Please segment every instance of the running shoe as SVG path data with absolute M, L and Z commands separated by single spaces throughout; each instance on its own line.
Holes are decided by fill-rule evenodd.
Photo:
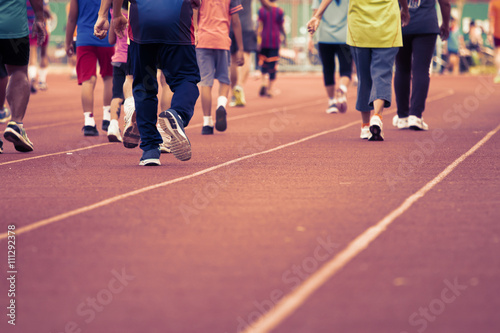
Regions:
M 35 80 L 31 80 L 30 87 L 30 92 L 33 94 L 37 93 L 37 89 L 35 84 Z
M 28 138 L 24 128 L 18 126 L 14 121 L 8 122 L 8 124 L 4 132 L 4 138 L 8 141 L 13 143 L 16 150 L 22 152 L 28 152 L 33 151 L 33 144 Z
M 232 95 L 230 100 L 229 102 L 229 106 L 231 107 L 235 107 L 236 105 L 236 99 L 234 95 Z
M 179 117 L 178 113 L 174 110 L 168 110 L 160 113 L 158 122 L 166 134 L 171 136 L 170 148 L 174 156 L 178 159 L 182 161 L 186 161 L 191 159 L 191 146 L 190 142 L 185 133 L 182 119 Z
M 4 108 L 0 110 L 0 123 L 5 123 L 9 121 L 10 121 L 11 117 L 11 112 L 9 108 L 5 107 Z
M 112 120 L 108 126 L 107 135 L 109 142 L 121 142 L 123 141 L 121 135 L 118 122 L 117 120 Z
M 38 85 L 39 90 L 44 91 L 45 91 L 49 88 L 48 87 L 46 82 L 39 82 Z
M 0 140 L 0 154 L 3 153 L 3 142 L 4 141 Z
M 267 96 L 267 90 L 266 86 L 261 86 L 259 93 L 259 96 L 263 97 Z
M 103 120 L 102 123 L 102 130 L 104 131 L 108 131 L 108 129 L 110 122 L 109 120 Z
M 161 153 L 159 148 L 156 148 L 143 152 L 139 165 L 142 166 L 159 166 L 161 165 L 160 161 L 160 157 Z
M 407 129 L 409 128 L 408 121 L 408 117 L 401 118 L 400 119 L 398 115 L 395 115 L 393 118 L 393 126 L 398 128 L 399 129 Z
M 337 107 L 339 112 L 341 113 L 345 113 L 347 110 L 347 96 L 346 91 L 342 90 L 344 89 L 339 88 L 338 90 L 337 88 Z
M 424 119 L 413 115 L 410 115 L 408 119 L 408 127 L 413 130 L 424 130 L 424 131 L 428 130 L 428 125 L 422 120 Z
M 337 103 L 336 98 L 333 103 L 326 109 L 326 113 L 328 114 L 337 113 L 339 110 L 337 106 Z
M 93 126 L 87 125 L 83 127 L 82 130 L 84 134 L 84 136 L 98 136 L 99 134 L 97 130 L 96 126 Z
M 242 87 L 238 85 L 234 87 L 233 91 L 233 95 L 235 98 L 235 106 L 242 107 L 246 105 L 245 95 Z
M 375 115 L 371 117 L 369 131 L 370 129 L 370 134 L 368 138 L 369 141 L 382 141 L 384 140 L 383 133 L 383 126 L 382 121 L 380 117 L 376 115 Z
M 202 129 L 201 134 L 204 135 L 212 135 L 214 134 L 214 130 L 213 126 L 210 126 L 206 125 L 208 126 L 203 126 Z
M 171 136 L 167 135 L 165 132 L 157 122 L 157 128 L 161 136 L 163 141 L 160 145 L 160 149 L 161 153 L 171 153 L 170 145 L 172 140 Z
M 227 129 L 226 112 L 225 108 L 222 105 L 218 107 L 216 111 L 216 115 L 215 128 L 219 131 L 224 131 Z
M 133 119 L 133 113 L 127 117 L 127 114 L 125 117 L 125 124 L 123 138 L 123 144 L 125 148 L 134 148 L 138 146 L 140 141 L 140 134 L 138 129 L 137 124 Z
M 361 128 L 361 132 L 360 137 L 362 139 L 368 139 L 370 135 L 370 128 L 369 126 L 365 126 Z
M 500 82 L 500 74 L 499 74 L 495 76 L 493 80 L 493 81 L 495 84 L 499 84 Z

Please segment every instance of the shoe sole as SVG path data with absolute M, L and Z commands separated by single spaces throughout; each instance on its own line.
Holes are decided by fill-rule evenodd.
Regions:
M 346 113 L 347 109 L 347 103 L 345 102 L 341 102 L 340 104 L 339 102 L 338 109 L 340 113 Z
M 368 141 L 384 141 L 384 139 L 382 135 L 382 131 L 380 127 L 377 125 L 373 125 L 371 126 L 370 127 L 370 132 L 372 135 L 369 139 L 368 137 Z
M 122 140 L 115 134 L 108 134 L 108 141 L 111 142 L 122 142 Z
M 191 159 L 191 145 L 189 141 L 186 136 L 182 134 L 178 124 L 174 116 L 169 112 L 163 112 L 159 118 L 159 123 L 162 129 L 173 138 L 170 143 L 170 149 L 173 155 L 178 159 L 182 161 L 186 161 Z
M 131 149 L 137 147 L 139 144 L 140 139 L 140 135 L 137 129 L 137 135 L 134 128 L 138 128 L 136 124 L 131 124 L 131 125 L 125 128 L 123 136 L 123 144 L 125 148 L 127 148 Z
M 408 127 L 409 129 L 417 131 L 424 131 L 424 129 L 416 125 L 412 125 Z
M 161 164 L 160 160 L 155 158 L 153 159 L 149 159 L 141 160 L 139 164 L 141 166 L 160 166 Z
M 9 128 L 6 128 L 5 132 L 4 133 L 4 138 L 8 141 L 13 143 L 16 150 L 20 152 L 29 152 L 33 151 L 33 146 L 26 142 L 23 137 L 16 132 L 16 131 Z
M 222 107 L 217 108 L 216 113 L 216 121 L 215 126 L 216 130 L 222 132 L 226 130 L 227 128 L 227 123 L 226 118 L 227 114 L 225 109 L 221 106 Z

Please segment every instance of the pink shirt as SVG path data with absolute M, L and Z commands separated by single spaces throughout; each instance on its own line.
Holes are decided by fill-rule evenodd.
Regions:
M 229 36 L 229 32 L 231 20 L 231 15 L 243 9 L 241 4 L 241 0 L 203 0 L 199 11 L 198 32 L 198 41 L 197 48 L 218 49 L 229 50 L 231 45 L 231 41 Z
M 121 63 L 127 63 L 128 40 L 128 39 L 126 35 L 123 36 L 125 37 L 120 38 L 116 37 L 115 52 L 111 60 L 112 62 Z M 128 12 L 124 10 L 122 10 L 123 15 L 128 19 Z

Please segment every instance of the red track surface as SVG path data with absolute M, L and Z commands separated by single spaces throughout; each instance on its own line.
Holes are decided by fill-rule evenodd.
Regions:
M 108 142 L 102 130 L 99 138 L 83 138 L 79 87 L 65 75 L 49 75 L 49 90 L 32 95 L 24 125 L 36 148 L 32 154 L 17 153 L 9 142 L 4 142 L 4 153 L 0 155 L 1 187 L 0 196 L 1 310 L 0 332 L 33 333 L 88 332 L 95 333 L 190 332 L 236 333 L 278 304 L 255 332 L 312 333 L 322 332 L 359 333 L 418 332 L 499 333 L 500 254 L 500 182 L 499 85 L 493 86 L 489 77 L 432 77 L 425 119 L 431 128 L 428 132 L 400 131 L 392 128 L 393 107 L 384 114 L 385 142 L 369 142 L 359 139 L 360 115 L 354 110 L 355 88 L 350 89 L 347 114 L 326 115 L 326 99 L 320 75 L 279 75 L 279 95 L 271 99 L 257 97 L 258 81 L 247 82 L 247 107 L 228 109 L 228 131 L 207 137 L 200 134 L 202 114 L 199 102 L 187 133 L 193 145 L 193 159 L 184 163 L 164 154 L 161 167 L 138 167 L 141 151 Z M 7 225 L 16 225 L 16 326 L 8 325 L 7 243 Z M 455 162 L 444 178 L 434 178 Z M 463 155 L 484 138 L 471 155 Z M 96 111 L 103 105 L 96 97 Z M 313 273 L 326 266 L 321 276 Z M 100 111 L 94 112 L 100 125 Z

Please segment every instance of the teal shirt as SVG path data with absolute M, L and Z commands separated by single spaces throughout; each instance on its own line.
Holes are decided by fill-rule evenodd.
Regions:
M 318 30 L 318 42 L 332 44 L 346 44 L 347 34 L 347 16 L 349 0 L 333 0 L 326 9 L 322 17 Z M 313 10 L 317 9 L 322 1 L 320 0 L 313 0 L 312 7 Z
M 7 39 L 20 38 L 25 37 L 29 35 L 26 0 L 0 0 L 0 39 Z

